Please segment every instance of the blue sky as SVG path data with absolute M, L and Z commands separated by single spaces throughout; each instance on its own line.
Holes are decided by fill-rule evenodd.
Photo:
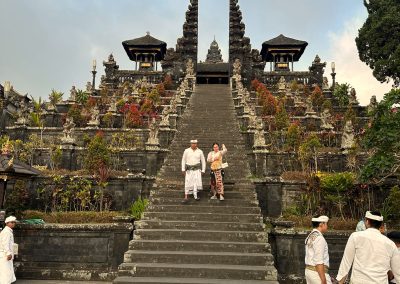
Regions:
M 175 47 L 176 39 L 182 35 L 182 27 L 189 0 L 34 0 L 0 0 L 1 15 L 0 20 L 0 82 L 10 80 L 17 90 L 38 97 L 47 97 L 52 88 L 63 91 L 67 94 L 72 85 L 82 88 L 91 78 L 90 70 L 92 59 L 96 59 L 100 64 L 112 52 L 121 69 L 131 69 L 134 65 L 127 57 L 121 45 L 122 41 L 142 36 L 148 31 L 155 37 L 165 41 L 169 47 Z M 356 88 L 361 102 L 367 104 L 370 96 L 374 94 L 380 98 L 389 87 L 380 84 L 373 79 L 371 70 L 359 61 L 355 47 L 354 38 L 367 16 L 362 0 L 240 0 L 240 4 L 246 26 L 246 36 L 250 37 L 253 48 L 260 49 L 263 42 L 282 33 L 288 36 L 307 41 L 309 45 L 300 62 L 295 66 L 295 70 L 306 70 L 318 53 L 323 61 L 336 61 L 339 82 L 348 82 Z M 199 33 L 199 59 L 203 61 L 214 35 L 222 48 L 223 59 L 227 61 L 229 0 L 200 0 Z M 101 67 L 100 74 L 104 73 Z

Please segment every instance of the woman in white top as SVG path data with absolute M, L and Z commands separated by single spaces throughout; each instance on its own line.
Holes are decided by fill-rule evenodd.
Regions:
M 220 151 L 218 143 L 214 143 L 213 146 L 213 151 L 209 152 L 207 159 L 208 162 L 211 163 L 211 190 L 213 194 L 214 195 L 210 198 L 213 199 L 217 199 L 217 194 L 219 194 L 219 198 L 222 202 L 224 199 L 224 189 L 222 173 L 222 160 L 223 156 L 227 153 L 227 150 L 224 144 L 222 144 L 222 150 Z

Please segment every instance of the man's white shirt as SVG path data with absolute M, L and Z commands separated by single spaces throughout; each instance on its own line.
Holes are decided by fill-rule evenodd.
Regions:
M 341 280 L 348 274 L 351 267 L 353 265 L 351 278 L 352 284 L 370 284 L 375 283 L 379 284 L 388 282 L 387 273 L 391 269 L 395 277 L 396 281 L 400 282 L 400 254 L 395 244 L 385 236 L 381 234 L 379 230 L 372 228 L 368 228 L 367 230 L 359 232 L 352 233 L 347 243 L 336 280 Z
M 314 228 L 308 237 L 305 244 L 306 248 L 305 263 L 307 265 L 314 266 L 323 264 L 329 267 L 329 260 L 328 245 L 326 241 L 321 232 Z
M 193 166 L 197 164 L 201 163 L 201 171 L 204 173 L 206 169 L 206 164 L 204 155 L 202 150 L 198 149 L 194 150 L 191 148 L 187 148 L 184 152 L 182 159 L 182 163 L 181 168 L 182 166 L 182 171 L 186 171 L 186 165 L 190 165 Z

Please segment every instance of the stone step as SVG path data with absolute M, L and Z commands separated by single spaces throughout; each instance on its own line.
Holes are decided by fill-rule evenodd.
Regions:
M 148 220 L 135 221 L 135 228 L 138 229 L 188 229 L 207 230 L 230 231 L 264 231 L 264 225 L 261 223 L 249 223 L 227 222 L 222 222 L 190 221 L 182 221 Z
M 237 191 L 227 191 L 224 195 L 224 196 L 227 202 L 230 198 L 231 199 L 256 200 L 256 193 L 253 191 L 248 191 L 242 190 L 244 191 L 235 190 Z M 151 196 L 155 198 L 157 197 L 159 198 L 163 197 L 182 198 L 183 200 L 184 194 L 184 190 L 151 190 Z M 200 199 L 201 198 L 208 198 L 209 190 L 203 190 L 199 192 Z
M 204 221 L 227 222 L 232 222 L 253 223 L 262 222 L 262 216 L 258 214 L 212 214 L 207 212 L 203 213 L 190 214 L 186 213 L 178 212 L 149 212 L 145 211 L 143 218 L 145 220 L 151 220 L 180 221 L 178 220 L 185 221 Z
M 193 278 L 229 279 L 244 280 L 276 280 L 276 270 L 274 267 L 262 266 L 227 265 L 199 264 L 180 264 L 158 263 L 139 263 L 125 264 L 125 263 L 120 267 L 119 274 L 121 276 L 130 276 L 145 277 L 157 275 L 157 277 L 170 277 Z M 126 265 L 127 270 L 124 270 L 124 265 Z
M 147 208 L 147 212 L 168 212 L 195 213 L 202 212 L 200 213 L 206 212 L 212 214 L 217 214 L 221 213 L 228 214 L 260 214 L 260 208 L 255 206 L 251 207 L 233 206 L 203 206 L 196 202 L 191 204 L 169 205 L 149 205 Z
M 202 230 L 190 230 L 168 229 L 137 229 L 134 233 L 134 239 L 137 240 L 193 240 L 216 241 L 251 242 L 267 242 L 267 235 L 265 232 L 243 231 L 224 231 Z
M 210 196 L 205 196 L 201 195 L 201 200 L 195 203 L 204 206 L 212 205 L 213 206 L 222 206 L 220 207 L 227 206 L 258 206 L 259 204 L 258 200 L 254 199 L 247 200 L 237 199 L 228 199 L 224 201 L 216 200 L 212 200 L 208 197 Z M 182 198 L 160 197 L 152 197 L 150 200 L 153 205 L 182 205 Z
M 230 280 L 222 279 L 213 279 L 191 278 L 181 278 L 147 277 L 138 277 L 126 276 L 124 277 L 119 277 L 113 282 L 116 284 L 127 284 L 132 283 L 141 284 L 145 284 L 149 283 L 154 284 L 163 284 L 161 283 L 170 284 L 278 284 L 278 281 L 258 280 L 236 280 L 228 279 Z
M 271 254 L 251 253 L 216 252 L 199 252 L 194 250 L 192 251 L 144 251 L 137 250 L 125 252 L 123 269 L 126 270 L 126 263 L 162 263 L 185 264 L 195 264 L 238 265 L 250 265 L 254 266 L 273 265 L 273 257 Z M 194 246 L 193 249 L 197 249 Z
M 129 245 L 129 250 L 149 250 L 168 251 L 172 250 L 179 251 L 189 251 L 194 249 L 192 248 L 196 248 L 196 251 L 211 252 L 217 251 L 222 252 L 231 252 L 254 253 L 265 253 L 270 252 L 270 246 L 268 243 L 250 242 L 240 242 L 198 241 L 172 240 L 132 240 Z

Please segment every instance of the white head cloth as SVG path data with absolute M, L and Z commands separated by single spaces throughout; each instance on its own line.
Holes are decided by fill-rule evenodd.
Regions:
M 383 221 L 383 216 L 375 215 L 372 214 L 371 211 L 367 211 L 365 215 L 365 218 L 378 221 L 381 222 Z
M 327 223 L 329 221 L 329 217 L 322 215 L 324 216 L 320 216 L 317 218 L 312 218 L 312 222 L 314 222 Z
M 10 222 L 16 222 L 17 220 L 17 218 L 13 216 L 10 216 L 6 218 L 5 221 L 6 224 Z
M 196 140 L 190 140 L 190 143 L 193 144 L 197 144 L 199 142 Z

